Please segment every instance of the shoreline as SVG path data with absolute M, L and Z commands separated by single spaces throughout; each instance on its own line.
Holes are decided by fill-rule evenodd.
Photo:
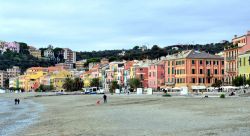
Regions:
M 1 98 L 0 102 L 2 107 L 0 115 L 1 117 L 0 124 L 1 128 L 0 135 L 3 136 L 7 136 L 18 135 L 18 133 L 20 133 L 24 130 L 25 130 L 30 126 L 36 123 L 37 122 L 40 115 L 40 113 L 44 111 L 44 106 L 43 108 L 42 104 L 34 102 L 32 99 L 29 99 L 21 98 L 21 101 L 19 105 L 15 105 L 13 99 L 11 98 Z

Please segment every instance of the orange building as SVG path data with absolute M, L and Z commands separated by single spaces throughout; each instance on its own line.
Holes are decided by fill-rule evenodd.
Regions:
M 205 52 L 201 52 L 192 50 L 187 50 L 189 51 L 184 51 L 180 53 L 169 56 L 166 57 L 165 70 L 165 81 L 166 81 L 165 85 L 169 87 L 188 87 L 190 91 L 191 90 L 195 87 L 199 86 L 203 88 L 209 87 L 218 80 L 223 80 L 224 72 L 224 58 L 216 55 L 212 55 Z
M 248 31 L 247 34 L 239 37 L 236 34 L 232 40 L 232 44 L 225 47 L 224 50 L 225 70 L 226 68 L 225 75 L 225 81 L 224 79 L 225 84 L 232 84 L 233 79 L 237 76 L 239 72 L 238 69 L 239 65 L 238 64 L 238 59 L 240 54 L 244 54 L 245 52 L 250 50 L 250 31 Z

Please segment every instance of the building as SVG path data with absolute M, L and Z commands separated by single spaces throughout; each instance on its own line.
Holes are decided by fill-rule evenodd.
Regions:
M 64 48 L 64 55 L 65 63 L 70 64 L 76 63 L 76 52 L 75 52 L 68 48 Z
M 77 70 L 85 70 L 85 64 L 87 61 L 85 58 L 84 60 L 76 61 L 75 66 Z
M 151 88 L 156 89 L 160 89 L 160 87 L 165 85 L 165 61 L 156 61 L 158 62 L 153 62 L 149 64 L 148 71 L 148 87 Z
M 144 88 L 148 88 L 148 63 L 144 62 L 145 63 L 140 64 L 135 67 L 135 78 L 139 79 L 141 83 L 141 84 L 140 86 Z
M 106 58 L 102 58 L 100 62 L 102 63 L 100 64 L 109 64 L 109 60 Z
M 55 59 L 54 51 L 53 50 L 53 46 L 49 45 L 47 49 L 45 50 L 44 51 L 44 57 L 51 59 Z
M 192 50 L 187 50 L 189 51 L 184 51 L 176 54 L 170 55 L 166 57 L 165 68 L 165 81 L 166 81 L 165 85 L 170 88 L 177 87 L 188 87 L 190 91 L 191 90 L 194 91 L 198 88 L 204 88 L 209 87 L 218 80 L 219 80 L 223 81 L 224 71 L 224 58 L 216 55 L 212 55 L 205 52 L 201 52 Z
M 31 46 L 29 46 L 29 51 L 30 55 L 31 55 L 37 58 L 41 58 L 41 51 L 36 49 L 35 47 Z
M 55 67 L 59 67 L 63 69 L 73 69 L 73 64 L 61 63 L 57 63 L 59 64 L 55 64 Z
M 239 57 L 238 62 L 239 62 L 238 66 L 239 64 L 239 71 L 238 75 L 244 77 L 245 80 L 246 78 L 246 80 L 250 78 L 250 51 L 245 52 L 244 54 L 240 54 Z
M 239 72 L 238 66 L 239 62 L 238 63 L 239 58 L 239 54 L 244 54 L 245 52 L 250 50 L 250 31 L 248 31 L 246 35 L 240 36 L 238 37 L 236 34 L 232 40 L 232 44 L 230 46 L 230 44 L 224 48 L 224 52 L 225 68 L 226 69 L 225 76 L 225 84 L 232 84 L 233 79 L 237 76 L 238 76 Z
M 8 79 L 8 76 L 6 71 L 4 71 L 0 70 L 0 88 L 4 88 L 5 86 L 5 80 Z
M 0 41 L 0 53 L 4 53 L 5 51 L 10 50 L 10 51 L 19 53 L 20 51 L 20 44 L 17 42 L 8 42 Z
M 14 66 L 11 68 L 7 69 L 8 78 L 13 78 L 19 76 L 21 73 L 21 71 L 19 67 L 18 66 Z

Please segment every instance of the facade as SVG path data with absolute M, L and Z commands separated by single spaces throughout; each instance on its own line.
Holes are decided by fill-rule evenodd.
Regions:
M 148 87 L 151 88 L 156 89 L 160 89 L 160 87 L 165 85 L 165 62 L 163 61 L 156 61 L 158 62 L 154 62 L 150 64 L 149 63 L 148 72 Z
M 147 61 L 143 61 L 139 63 L 135 65 L 134 64 L 135 72 L 135 78 L 139 79 L 141 83 L 141 87 L 148 88 L 148 63 Z
M 68 48 L 64 48 L 64 55 L 65 63 L 70 64 L 76 63 L 76 52 L 75 52 Z
M 79 60 L 81 61 L 76 61 L 75 66 L 77 70 L 84 70 L 85 68 L 85 62 L 86 64 L 87 60 Z
M 0 52 L 3 53 L 8 50 L 10 50 L 10 51 L 19 53 L 20 51 L 20 44 L 16 42 L 8 42 L 0 41 Z
M 36 49 L 35 47 L 31 46 L 29 46 L 29 51 L 30 55 L 31 55 L 37 58 L 41 58 L 41 51 Z
M 6 80 L 8 76 L 7 77 L 7 72 L 5 71 L 0 70 L 0 88 L 4 88 L 5 86 L 5 80 Z
M 54 59 L 55 57 L 54 53 L 53 48 L 50 44 L 49 46 L 44 52 L 44 57 L 51 59 Z
M 225 77 L 225 84 L 232 84 L 233 79 L 237 76 L 239 75 L 239 61 L 238 63 L 239 58 L 239 54 L 244 54 L 245 52 L 250 50 L 250 31 L 248 31 L 247 34 L 239 37 L 236 34 L 235 36 L 232 40 L 232 45 L 229 45 L 224 48 L 224 57 L 226 70 Z
M 239 74 L 238 72 L 239 76 L 240 76 L 244 77 L 246 80 L 250 78 L 250 51 L 245 52 L 247 53 L 241 54 L 239 56 L 239 60 L 238 58 L 239 65 L 238 63 L 239 67 Z
M 208 53 L 191 50 L 188 51 L 184 51 L 180 53 L 172 55 L 167 57 L 165 65 L 165 76 L 166 86 L 171 87 L 188 87 L 190 91 L 191 90 L 198 86 L 205 87 L 209 87 L 218 80 L 222 80 L 223 82 L 224 72 L 224 61 L 223 57 L 222 57 L 215 55 L 208 54 Z
M 19 67 L 18 66 L 14 66 L 11 68 L 7 69 L 8 78 L 13 78 L 19 76 L 21 73 L 21 71 Z
M 59 64 L 55 64 L 55 67 L 59 67 L 65 69 L 73 69 L 73 64 L 61 63 L 57 63 Z

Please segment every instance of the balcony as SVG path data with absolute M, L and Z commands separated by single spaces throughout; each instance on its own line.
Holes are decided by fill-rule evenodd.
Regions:
M 227 67 L 226 72 L 236 72 L 236 68 L 228 68 Z
M 226 57 L 226 61 L 232 61 L 237 59 L 236 56 L 232 56 L 234 57 Z

